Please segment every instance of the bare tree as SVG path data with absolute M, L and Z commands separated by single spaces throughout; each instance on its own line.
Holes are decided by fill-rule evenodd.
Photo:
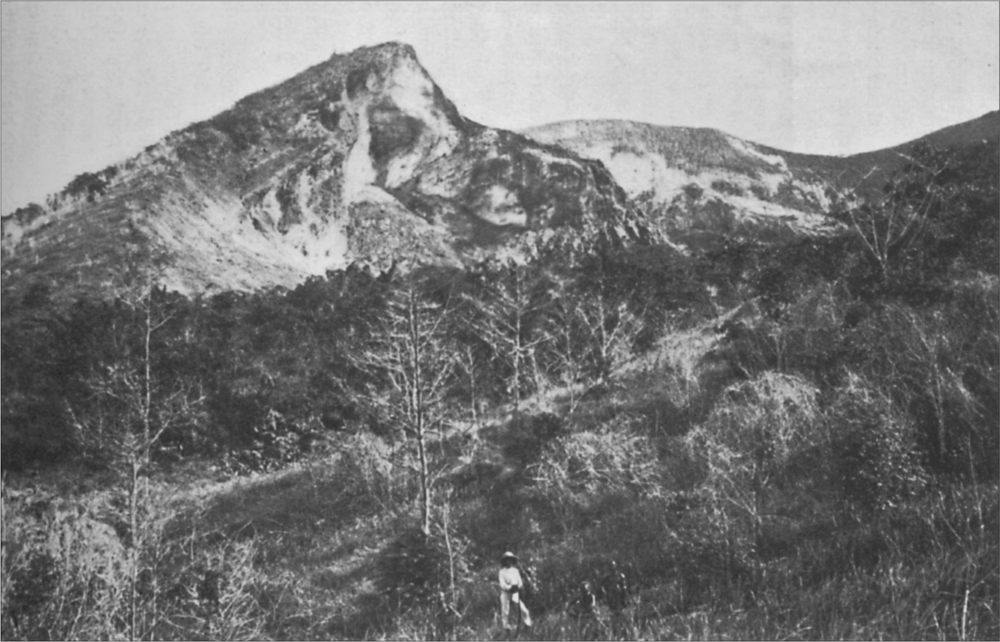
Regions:
M 635 299 L 634 293 L 627 290 L 610 273 L 603 256 L 598 256 L 574 281 L 562 284 L 557 290 L 548 309 L 544 330 L 547 338 L 545 345 L 547 363 L 554 365 L 565 383 L 569 384 L 571 409 L 576 407 L 574 385 L 588 381 L 590 388 L 604 383 L 612 373 L 631 357 L 633 345 L 643 329 L 645 310 L 637 314 L 630 308 L 629 301 Z
M 480 390 L 478 382 L 479 373 L 477 365 L 478 361 L 476 353 L 471 345 L 464 345 L 457 353 L 456 364 L 463 374 L 467 379 L 468 393 L 470 405 L 470 416 L 471 424 L 469 429 L 473 430 L 477 429 L 479 421 L 479 416 Z
M 444 323 L 447 313 L 446 307 L 428 300 L 420 294 L 411 276 L 393 296 L 384 317 L 379 323 L 368 346 L 360 357 L 360 365 L 374 374 L 390 390 L 390 403 L 401 423 L 403 431 L 416 446 L 418 463 L 415 471 L 419 478 L 420 488 L 421 528 L 425 534 L 431 535 L 432 486 L 438 475 L 431 471 L 428 459 L 428 437 L 438 430 L 444 418 L 442 402 L 454 369 L 455 359 L 447 344 Z
M 153 535 L 150 531 L 151 500 L 149 478 L 154 453 L 163 435 L 173 428 L 192 420 L 203 400 L 200 390 L 191 383 L 157 370 L 154 337 L 170 320 L 170 315 L 157 299 L 156 290 L 160 272 L 160 259 L 142 245 L 128 244 L 123 272 L 116 287 L 115 305 L 118 309 L 105 335 L 108 346 L 107 356 L 94 366 L 83 382 L 89 394 L 86 404 L 69 409 L 79 442 L 85 453 L 100 460 L 115 474 L 125 498 L 128 532 L 128 637 L 134 639 L 144 635 L 139 599 L 143 549 Z
M 901 173 L 891 179 L 884 188 L 882 198 L 862 200 L 852 194 L 840 196 L 846 207 L 838 216 L 855 234 L 866 254 L 877 266 L 879 277 L 884 281 L 896 267 L 901 256 L 922 238 L 936 214 L 948 206 L 952 193 L 940 180 L 951 167 L 946 159 L 928 149 L 919 149 L 911 156 L 902 156 L 908 161 Z
M 585 333 L 593 371 L 598 381 L 602 381 L 608 377 L 614 369 L 622 365 L 631 355 L 632 345 L 642 329 L 642 319 L 632 312 L 624 301 L 615 302 L 602 291 L 584 297 L 575 308 L 576 315 Z
M 551 314 L 547 318 L 546 331 L 549 337 L 548 346 L 549 356 L 567 389 L 570 395 L 570 413 L 575 410 L 579 401 L 579 396 L 576 391 L 576 386 L 582 381 L 586 356 L 586 348 L 580 340 L 577 324 L 577 310 L 576 301 L 567 296 L 559 296 L 554 302 Z
M 496 358 L 509 369 L 507 388 L 514 395 L 515 411 L 520 409 L 522 391 L 532 369 L 537 369 L 535 358 L 535 349 L 546 337 L 538 331 L 538 322 L 546 302 L 533 285 L 526 267 L 512 263 L 501 267 L 498 273 L 491 275 L 482 296 L 467 296 L 466 300 L 476 312 L 470 323 L 471 330 L 490 346 Z

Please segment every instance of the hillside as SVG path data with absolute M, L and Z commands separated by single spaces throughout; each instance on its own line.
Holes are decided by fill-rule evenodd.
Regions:
M 974 438 L 973 449 L 955 448 L 942 458 L 916 442 L 936 420 L 904 412 L 902 402 L 922 407 L 935 393 L 922 383 L 936 363 L 919 354 L 897 359 L 922 333 L 946 331 L 946 359 L 987 377 L 997 333 L 971 314 L 981 305 L 996 311 L 997 277 L 963 285 L 952 300 L 922 312 L 899 305 L 863 312 L 841 284 L 808 279 L 778 320 L 759 298 L 685 321 L 648 317 L 657 339 L 614 341 L 605 371 L 596 357 L 602 342 L 574 322 L 578 364 L 558 367 L 558 329 L 535 318 L 526 330 L 544 374 L 528 377 L 516 406 L 502 350 L 474 364 L 474 387 L 467 386 L 468 370 L 456 370 L 442 428 L 426 448 L 435 476 L 431 535 L 422 535 L 415 444 L 402 430 L 405 402 L 386 384 L 366 394 L 357 373 L 342 374 L 344 341 L 369 346 L 356 315 L 385 315 L 371 295 L 383 286 L 358 273 L 359 283 L 312 284 L 289 295 L 248 300 L 215 298 L 199 312 L 177 301 L 169 309 L 185 324 L 167 328 L 157 373 L 170 366 L 198 375 L 210 396 L 205 415 L 171 431 L 162 451 L 149 464 L 143 566 L 139 637 L 162 639 L 508 639 L 497 622 L 496 570 L 499 551 L 514 550 L 536 579 L 526 598 L 536 624 L 517 639 L 948 638 L 990 639 L 999 631 L 997 570 L 1000 517 L 995 466 L 996 426 L 970 409 L 950 405 L 967 392 L 988 405 L 997 388 L 946 391 L 951 444 Z M 5 560 L 4 638 L 91 638 L 110 631 L 129 638 L 125 608 L 108 587 L 128 592 L 128 534 L 127 483 L 115 481 L 117 466 L 90 453 L 86 466 L 43 467 L 4 477 L 5 546 L 21 546 Z M 630 603 L 616 612 L 602 593 L 591 616 L 575 607 L 583 581 L 600 588 L 614 560 L 627 578 Z M 485 324 L 468 329 L 457 309 L 443 320 L 464 338 L 431 356 L 460 355 L 486 335 Z M 595 273 L 582 273 L 568 286 L 579 309 L 593 314 L 600 302 L 584 294 Z M 72 338 L 88 342 L 110 324 L 98 318 L 91 333 L 79 331 L 94 312 L 84 310 Z M 46 606 L 60 598 L 87 615 L 68 619 Z M 541 299 L 552 322 L 564 322 L 558 299 Z M 621 287 L 605 291 L 606 309 L 619 309 Z M 526 269 L 519 276 L 536 286 L 545 276 Z M 455 608 L 443 617 L 438 592 Z M 805 266 L 790 261 L 787 271 L 804 275 Z M 93 413 L 94 407 L 75 400 L 77 412 Z M 666 280 L 677 273 L 665 267 L 654 274 Z
M 633 199 L 647 210 L 652 220 L 673 237 L 688 238 L 691 233 L 702 231 L 758 235 L 790 233 L 825 234 L 836 229 L 836 223 L 824 217 L 835 195 L 823 177 L 807 172 L 791 170 L 781 154 L 716 130 L 657 126 L 625 121 L 571 121 L 526 130 L 525 134 L 537 140 L 566 147 L 584 156 L 601 160 Z
M 697 243 L 704 235 L 770 239 L 835 233 L 839 225 L 826 215 L 855 190 L 867 197 L 875 195 L 889 177 L 904 166 L 915 145 L 925 143 L 945 149 L 957 150 L 984 144 L 996 146 L 1000 132 L 1000 119 L 996 111 L 976 119 L 946 128 L 892 148 L 843 157 L 797 154 L 746 141 L 717 130 L 659 126 L 626 121 L 570 121 L 526 129 L 524 134 L 545 143 L 561 145 L 585 157 L 601 160 L 630 196 L 645 210 L 654 224 L 673 239 Z
M 166 258 L 165 285 L 183 293 L 253 289 L 275 285 L 290 286 L 355 262 L 380 272 L 398 261 L 455 265 L 481 259 L 507 247 L 564 244 L 568 247 L 642 242 L 650 238 L 643 221 L 602 165 L 509 132 L 491 129 L 464 119 L 421 66 L 411 47 L 392 43 L 335 56 L 287 81 L 243 99 L 230 110 L 172 134 L 135 157 L 95 173 L 84 173 L 43 205 L 33 204 L 3 217 L 3 271 L 5 284 L 39 282 L 76 292 L 105 288 L 121 258 L 123 239 L 135 234 Z
M 82 302 L 67 310 L 41 290 L 5 298 L 3 323 L 4 597 L 1 623 L 4 639 L 429 639 L 574 639 L 995 638 L 1000 632 L 1000 464 L 1000 333 L 996 152 L 991 159 L 972 158 L 985 183 L 953 175 L 920 235 L 885 273 L 859 237 L 806 237 L 782 244 L 741 243 L 701 256 L 658 244 L 605 251 L 571 265 L 552 260 L 419 270 L 382 279 L 358 268 L 332 272 L 291 289 L 225 294 L 194 300 L 158 290 L 112 302 Z M 497 557 L 513 549 L 535 578 L 525 598 L 536 624 L 517 634 L 504 632 L 497 618 Z M 628 589 L 624 607 L 604 592 L 614 561 Z
M 856 189 L 866 196 L 878 191 L 889 177 L 904 166 L 916 145 L 927 144 L 937 148 L 956 151 L 982 146 L 995 147 L 1000 139 L 1000 112 L 994 111 L 972 120 L 946 127 L 916 139 L 890 148 L 851 155 L 830 157 L 783 152 L 790 166 L 795 170 L 814 171 L 841 189 Z

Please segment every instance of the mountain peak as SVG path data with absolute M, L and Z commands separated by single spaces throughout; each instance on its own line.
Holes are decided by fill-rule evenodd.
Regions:
M 277 85 L 249 95 L 224 112 L 171 134 L 134 158 L 95 173 L 84 173 L 43 205 L 2 219 L 4 284 L 44 281 L 78 295 L 102 289 L 115 278 L 123 235 L 134 232 L 164 252 L 163 285 L 185 293 L 293 286 L 308 277 L 355 263 L 377 271 L 400 261 L 454 265 L 508 252 L 529 252 L 558 245 L 584 250 L 595 242 L 621 244 L 649 239 L 643 218 L 602 164 L 506 131 L 490 129 L 464 119 L 421 65 L 411 45 L 390 42 L 335 56 Z
M 337 72 L 345 66 L 352 69 L 364 68 L 385 73 L 402 63 L 406 63 L 418 66 L 423 70 L 415 50 L 410 44 L 394 41 L 390 41 L 384 43 L 359 48 L 350 52 L 344 53 L 335 52 L 326 62 Z
M 415 49 L 407 43 L 396 41 L 389 41 L 378 44 L 359 48 L 345 54 L 341 54 L 335 53 L 331 58 L 337 58 L 343 56 L 357 57 L 362 58 L 366 56 L 395 57 L 407 57 L 416 60 L 417 57 Z

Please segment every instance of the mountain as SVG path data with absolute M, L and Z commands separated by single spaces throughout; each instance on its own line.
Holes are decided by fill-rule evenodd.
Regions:
M 925 143 L 938 147 L 954 149 L 983 144 L 996 146 L 1000 129 L 997 111 L 976 119 L 937 131 L 918 139 L 891 148 L 843 157 L 800 154 L 760 145 L 713 129 L 669 127 L 617 120 L 568 121 L 527 129 L 523 133 L 540 142 L 562 146 L 585 157 L 601 160 L 628 194 L 648 212 L 654 225 L 675 240 L 691 242 L 703 235 L 739 235 L 765 239 L 796 234 L 827 234 L 838 228 L 826 214 L 851 189 L 867 195 L 881 187 L 892 172 L 901 168 L 914 145 Z
M 734 236 L 770 240 L 801 234 L 831 234 L 839 228 L 827 214 L 846 188 L 877 189 L 916 141 L 952 147 L 997 140 L 997 112 L 934 133 L 905 145 L 847 157 L 805 155 L 778 150 L 711 129 L 666 127 L 623 121 L 572 121 L 537 127 L 518 133 L 489 128 L 465 118 L 430 77 L 409 45 L 389 43 L 333 57 L 278 85 L 250 95 L 225 112 L 171 134 L 124 162 L 78 176 L 60 192 L 2 217 L 2 269 L 5 288 L 41 283 L 68 298 L 109 287 L 135 244 L 153 249 L 163 262 L 162 282 L 171 290 L 192 293 L 294 286 L 311 276 L 355 263 L 379 273 L 400 262 L 458 265 L 501 253 L 644 243 L 656 238 L 691 245 Z
M 82 174 L 43 205 L 32 204 L 2 218 L 4 285 L 42 281 L 64 292 L 81 292 L 110 284 L 130 239 L 154 248 L 164 261 L 163 281 L 169 289 L 190 293 L 295 285 L 310 276 L 354 262 L 381 271 L 398 261 L 450 264 L 479 259 L 509 247 L 569 244 L 583 248 L 599 242 L 618 244 L 649 240 L 644 220 L 602 164 L 511 132 L 492 129 L 465 119 L 420 64 L 411 46 L 391 43 L 334 56 L 283 83 L 242 99 L 230 110 L 167 136 L 131 159 L 98 172 Z

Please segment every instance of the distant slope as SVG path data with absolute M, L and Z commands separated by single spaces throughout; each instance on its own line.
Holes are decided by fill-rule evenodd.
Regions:
M 564 147 L 586 157 L 601 160 L 633 199 L 643 206 L 658 227 L 675 239 L 692 241 L 702 235 L 746 236 L 765 239 L 796 234 L 824 234 L 837 228 L 825 215 L 846 191 L 857 188 L 863 195 L 881 187 L 890 174 L 904 165 L 909 149 L 923 141 L 938 147 L 954 148 L 980 144 L 997 144 L 1000 122 L 996 111 L 976 119 L 939 130 L 919 139 L 892 148 L 843 157 L 801 154 L 780 150 L 741 139 L 717 130 L 659 126 L 627 121 L 606 120 L 561 122 L 528 129 L 523 133 L 539 141 Z
M 644 220 L 602 165 L 561 149 L 541 144 L 514 133 L 491 129 L 465 119 L 431 79 L 409 46 L 391 43 L 330 58 L 286 82 L 244 98 L 228 111 L 174 133 L 123 163 L 79 177 L 43 205 L 30 205 L 2 218 L 4 284 L 42 282 L 72 294 L 104 288 L 116 273 L 125 236 L 139 236 L 166 253 L 165 283 L 172 289 L 189 293 L 295 285 L 310 276 L 354 262 L 384 270 L 398 260 L 454 264 L 525 243 L 631 243 L 649 239 Z
M 583 156 L 601 160 L 633 199 L 642 205 L 666 233 L 682 238 L 698 232 L 761 236 L 807 233 L 823 234 L 836 228 L 824 215 L 834 195 L 823 178 L 810 171 L 793 170 L 780 153 L 716 130 L 657 126 L 627 121 L 600 120 L 596 121 L 569 121 L 526 130 L 526 135 L 542 142 L 563 146 Z
M 888 176 L 905 165 L 907 157 L 914 146 L 924 142 L 938 148 L 955 150 L 983 144 L 997 146 L 1000 142 L 1000 111 L 993 111 L 974 119 L 938 130 L 914 140 L 889 148 L 845 156 L 829 156 L 801 154 L 763 148 L 783 155 L 793 171 L 812 171 L 842 189 L 856 188 L 863 192 L 881 188 Z

